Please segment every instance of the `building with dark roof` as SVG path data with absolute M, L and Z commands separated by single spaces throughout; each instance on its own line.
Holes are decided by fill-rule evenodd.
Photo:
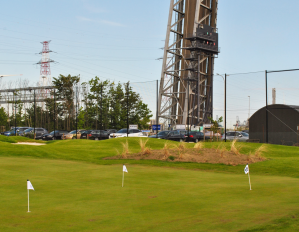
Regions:
M 274 104 L 272 105 L 268 105 L 268 143 L 274 144 L 289 145 L 294 145 L 299 143 L 299 110 L 299 106 L 295 106 L 279 104 Z M 249 139 L 259 140 L 262 143 L 266 142 L 266 106 L 257 111 L 250 117 L 249 122 Z

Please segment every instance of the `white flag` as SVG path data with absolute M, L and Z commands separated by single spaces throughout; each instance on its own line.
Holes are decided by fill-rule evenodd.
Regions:
M 123 165 L 123 172 L 128 172 L 128 171 L 125 165 Z
M 27 189 L 30 190 L 34 190 L 33 186 L 29 180 L 27 180 Z
M 249 172 L 249 168 L 247 164 L 244 170 L 245 174 L 248 174 Z

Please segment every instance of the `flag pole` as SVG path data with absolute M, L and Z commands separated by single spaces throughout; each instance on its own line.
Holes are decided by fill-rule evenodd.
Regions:
M 251 187 L 250 174 L 249 165 L 248 167 L 248 174 L 249 180 L 250 190 L 252 190 Z
M 28 212 L 30 212 L 29 209 L 29 189 L 27 190 L 28 192 Z
M 124 170 L 123 172 L 122 184 L 122 188 L 124 184 Z

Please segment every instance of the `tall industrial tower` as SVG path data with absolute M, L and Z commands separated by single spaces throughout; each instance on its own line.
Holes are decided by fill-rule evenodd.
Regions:
M 50 41 L 46 41 L 40 42 L 44 45 L 43 46 L 42 52 L 38 53 L 42 55 L 42 59 L 36 64 L 40 64 L 40 84 L 43 86 L 51 85 L 51 74 L 50 63 L 55 61 L 50 59 L 49 53 L 53 51 L 49 50 L 49 43 L 52 41 L 48 40 Z
M 213 117 L 213 84 L 214 58 L 216 58 L 219 52 L 218 46 L 217 15 L 217 10 L 218 0 L 171 0 L 164 51 L 160 86 L 159 91 L 159 99 L 158 114 L 161 120 L 165 124 L 201 125 L 210 122 L 209 117 Z

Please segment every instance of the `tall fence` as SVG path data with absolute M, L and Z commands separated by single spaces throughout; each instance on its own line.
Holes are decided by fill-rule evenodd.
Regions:
M 299 136 L 298 130 L 299 128 L 299 104 L 298 100 L 299 94 L 299 70 L 281 70 L 276 71 L 265 71 L 249 73 L 215 75 L 214 81 L 214 118 L 223 116 L 226 121 L 227 130 L 245 130 L 250 132 L 249 137 L 251 141 L 258 141 L 264 143 L 271 143 L 289 145 L 297 145 Z M 226 103 L 225 100 L 225 76 L 226 78 Z

